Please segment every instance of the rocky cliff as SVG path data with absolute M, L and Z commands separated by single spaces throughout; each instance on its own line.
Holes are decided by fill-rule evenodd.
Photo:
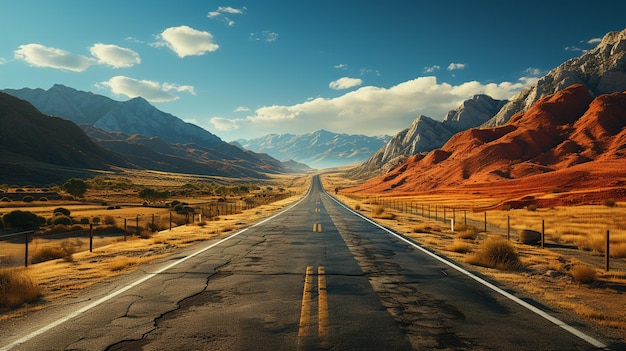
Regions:
M 600 44 L 593 49 L 576 58 L 572 58 L 551 71 L 543 77 L 534 85 L 520 92 L 509 101 L 494 117 L 484 124 L 484 127 L 491 127 L 504 124 L 516 113 L 528 110 L 536 101 L 545 96 L 553 94 L 574 84 L 583 84 L 590 92 L 594 96 L 616 92 L 626 91 L 626 28 L 620 32 L 609 32 L 603 38 Z

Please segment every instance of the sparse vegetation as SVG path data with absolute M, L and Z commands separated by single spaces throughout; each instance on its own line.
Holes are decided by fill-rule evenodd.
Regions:
M 594 283 L 597 279 L 597 275 L 595 269 L 587 265 L 581 264 L 577 264 L 570 269 L 570 274 L 574 280 L 580 283 L 585 284 L 590 284 Z
M 451 244 L 446 247 L 446 250 L 464 254 L 467 253 L 471 252 L 473 249 L 473 245 L 462 240 L 455 239 Z
M 3 269 L 0 269 L 0 307 L 15 307 L 38 300 L 42 295 L 41 289 L 31 278 L 26 269 L 20 268 L 7 268 Z
M 512 244 L 499 236 L 491 236 L 479 244 L 478 249 L 472 254 L 466 257 L 466 262 L 476 265 L 504 270 L 518 270 L 522 268 L 522 265 L 518 254 Z

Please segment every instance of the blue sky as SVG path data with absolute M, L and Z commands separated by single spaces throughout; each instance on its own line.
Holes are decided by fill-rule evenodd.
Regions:
M 271 133 L 302 134 L 324 129 L 339 133 L 374 135 L 395 134 L 408 126 L 420 113 L 439 120 L 473 94 L 486 93 L 498 99 L 508 98 L 566 60 L 593 48 L 606 32 L 623 30 L 626 26 L 626 3 L 619 1 L 410 1 L 316 0 L 264 1 L 54 0 L 0 0 L 0 88 L 47 88 L 60 84 L 124 101 L 141 95 L 158 108 L 206 129 L 227 141 L 252 138 Z

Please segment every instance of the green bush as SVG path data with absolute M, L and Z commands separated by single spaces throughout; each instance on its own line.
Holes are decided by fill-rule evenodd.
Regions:
M 59 224 L 66 225 L 68 226 L 72 224 L 72 220 L 70 217 L 63 215 L 57 215 L 53 217 L 50 222 L 51 225 L 55 225 Z
M 54 208 L 53 213 L 60 213 L 66 216 L 70 216 L 71 215 L 71 211 L 67 209 L 62 207 L 59 207 L 55 209 Z
M 23 203 L 24 202 L 25 202 L 29 203 L 34 201 L 34 197 L 29 195 L 27 195 L 22 198 Z
M 45 219 L 42 218 L 31 212 L 18 210 L 16 210 L 2 216 L 2 220 L 7 227 L 14 228 L 35 228 L 39 226 L 42 222 L 45 223 Z

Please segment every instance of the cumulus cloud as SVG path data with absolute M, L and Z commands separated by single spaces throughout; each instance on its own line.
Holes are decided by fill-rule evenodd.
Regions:
M 347 69 L 347 64 L 338 64 L 334 66 L 334 68 L 343 70 Z
M 67 51 L 56 48 L 47 47 L 40 44 L 32 43 L 30 44 L 21 45 L 14 52 L 14 58 L 23 61 L 37 67 L 46 67 L 67 70 L 77 72 L 81 72 L 85 70 L 94 63 L 93 59 L 83 56 L 74 54 Z
M 111 66 L 115 68 L 119 68 L 130 67 L 141 62 L 139 54 L 133 50 L 115 45 L 96 43 L 90 49 L 91 54 L 97 59 L 99 63 Z
M 147 80 L 139 80 L 123 76 L 116 76 L 107 81 L 96 84 L 97 87 L 102 88 L 109 88 L 112 93 L 119 95 L 125 95 L 131 98 L 140 96 L 151 102 L 164 102 L 177 100 L 179 97 L 173 93 L 180 92 L 187 92 L 195 95 L 194 87 L 190 86 L 180 85 L 168 83 L 163 83 Z
M 239 119 L 230 119 L 219 117 L 214 117 L 210 119 L 210 121 L 214 128 L 221 131 L 231 131 L 236 130 L 240 128 L 239 123 L 243 120 Z
M 265 106 L 258 109 L 244 119 L 227 119 L 220 117 L 212 121 L 214 129 L 226 132 L 237 128 L 250 134 L 261 135 L 271 133 L 300 133 L 304 130 L 315 130 L 322 129 L 342 131 L 347 130 L 354 134 L 377 135 L 386 134 L 393 135 L 408 127 L 417 116 L 424 115 L 437 119 L 443 118 L 449 110 L 455 109 L 465 100 L 476 94 L 487 94 L 497 99 L 507 99 L 525 87 L 536 82 L 536 79 L 524 78 L 516 82 L 508 82 L 483 84 L 475 80 L 457 85 L 438 82 L 436 77 L 428 76 L 413 79 L 388 88 L 372 86 L 364 86 L 335 98 L 317 98 L 293 105 L 279 105 Z
M 448 67 L 447 68 L 448 71 L 457 70 L 461 70 L 466 68 L 466 65 L 462 63 L 450 63 Z
M 237 107 L 234 111 L 235 112 L 248 112 L 251 110 L 247 107 L 243 106 L 241 106 Z
M 211 33 L 204 31 L 200 31 L 187 26 L 179 26 L 165 29 L 157 38 L 163 40 L 156 45 L 165 45 L 173 51 L 180 57 L 183 58 L 186 56 L 197 56 L 202 55 L 208 52 L 215 52 L 220 46 L 214 43 L 214 39 Z
M 356 78 L 343 77 L 329 83 L 329 87 L 332 89 L 339 90 L 352 88 L 358 86 L 362 85 L 362 80 L 357 78 Z
M 228 16 L 225 14 L 232 15 L 236 15 L 243 14 L 247 8 L 245 6 L 239 9 L 228 6 L 226 7 L 218 7 L 218 9 L 214 11 L 210 11 L 207 16 L 208 18 L 221 20 L 225 22 L 230 26 L 232 26 L 236 23 Z
M 424 67 L 424 73 L 432 73 L 436 71 L 440 70 L 441 67 L 438 65 L 432 65 L 434 66 Z

